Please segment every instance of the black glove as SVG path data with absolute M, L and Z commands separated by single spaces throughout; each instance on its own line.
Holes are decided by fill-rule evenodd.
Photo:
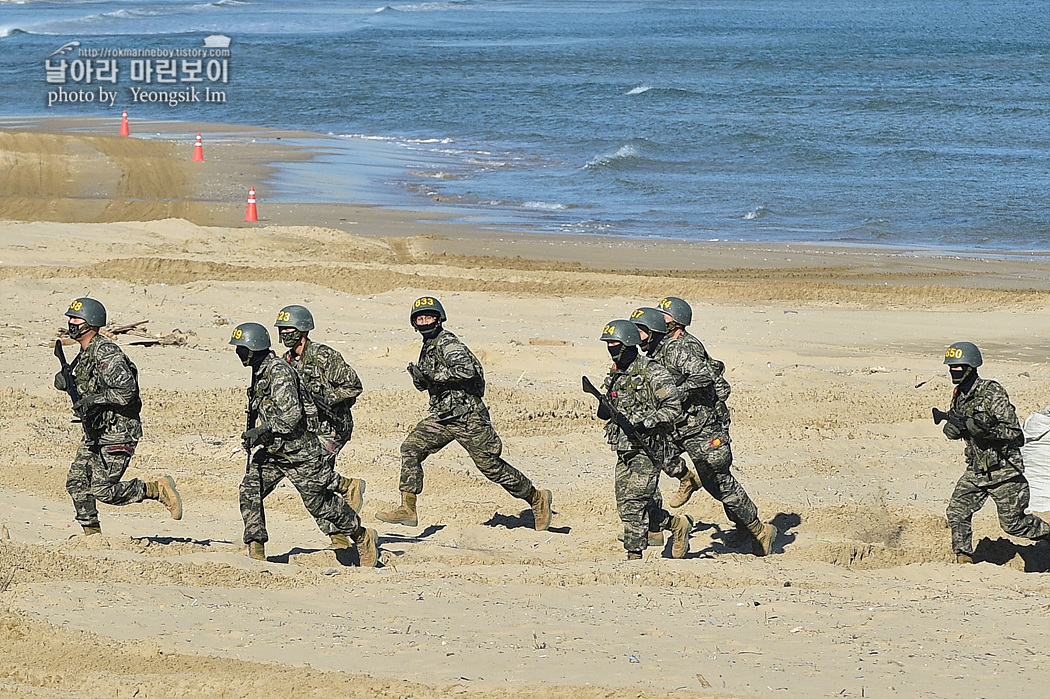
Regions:
M 272 437 L 272 433 L 266 425 L 260 425 L 245 431 L 241 437 L 243 446 L 246 451 L 260 444 L 266 444 L 270 442 Z
M 406 368 L 406 369 L 411 376 L 415 387 L 420 391 L 425 390 L 430 386 L 430 377 L 419 367 L 413 363 L 409 363 Z
M 57 390 L 62 391 L 68 391 L 68 386 L 65 373 L 63 371 L 59 371 L 55 376 L 54 381 L 54 385 Z
M 962 430 L 949 420 L 945 422 L 942 430 L 945 436 L 950 440 L 956 440 L 962 438 L 964 435 Z
M 989 436 L 989 432 L 976 422 L 973 417 L 968 417 L 966 421 L 966 431 L 972 436 L 970 437 L 981 439 Z
M 91 417 L 102 411 L 105 405 L 103 394 L 84 394 L 73 406 L 73 410 L 86 417 Z

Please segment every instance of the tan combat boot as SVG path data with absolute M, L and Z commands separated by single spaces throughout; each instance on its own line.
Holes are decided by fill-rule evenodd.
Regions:
M 363 499 L 366 485 L 364 480 L 356 478 L 350 478 L 342 477 L 340 485 L 337 491 L 347 502 L 356 513 L 360 513 L 363 506 Z
M 330 549 L 348 549 L 351 545 L 349 538 L 345 534 L 339 533 L 329 535 L 331 542 Z
M 689 551 L 689 538 L 693 524 L 692 518 L 687 515 L 677 515 L 672 517 L 670 524 L 670 529 L 672 536 L 672 543 L 671 552 L 672 558 L 681 559 L 685 557 Z
M 418 526 L 418 518 L 416 506 L 417 496 L 416 494 L 401 491 L 402 501 L 401 505 L 392 510 L 376 512 L 376 518 L 381 521 L 393 524 L 400 524 L 406 526 Z
M 147 499 L 154 499 L 159 501 L 168 508 L 174 520 L 181 520 L 183 515 L 183 510 L 181 497 L 176 489 L 174 480 L 169 474 L 156 481 L 146 483 L 146 495 Z
M 83 535 L 87 536 L 96 535 L 100 535 L 102 532 L 100 525 L 96 525 L 92 526 L 83 526 Z
M 972 556 L 968 554 L 962 553 L 958 553 L 956 556 L 956 562 L 959 564 L 973 564 L 974 562 Z
M 648 535 L 647 545 L 651 547 L 662 547 L 665 543 L 663 531 L 654 532 L 650 531 Z M 624 536 L 622 532 L 617 535 L 617 541 L 623 542 Z
M 642 552 L 628 552 L 626 557 L 628 561 L 641 560 L 642 558 Z
M 752 524 L 748 525 L 748 530 L 751 534 L 753 538 L 753 553 L 757 556 L 762 557 L 771 553 L 778 531 L 776 527 L 770 524 L 766 524 L 757 519 Z
M 542 489 L 534 489 L 534 493 L 530 501 L 530 504 L 534 515 L 535 531 L 544 531 L 548 530 L 551 520 L 551 516 L 552 494 L 550 490 Z
M 697 475 L 688 470 L 686 476 L 681 479 L 679 489 L 668 499 L 668 505 L 673 508 L 678 508 L 684 506 L 689 500 L 694 492 L 700 489 L 702 485 Z
M 253 541 L 248 544 L 247 551 L 248 557 L 255 560 L 266 561 L 265 548 L 263 542 Z
M 372 568 L 378 566 L 379 560 L 379 553 L 378 536 L 375 529 L 360 527 L 354 535 L 354 539 L 358 552 L 360 566 Z

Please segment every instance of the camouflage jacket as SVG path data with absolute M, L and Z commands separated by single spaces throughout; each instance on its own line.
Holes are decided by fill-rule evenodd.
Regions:
M 729 412 L 725 402 L 729 395 L 729 385 L 723 377 L 724 364 L 710 357 L 701 341 L 684 330 L 678 338 L 665 337 L 656 349 L 652 358 L 668 370 L 680 393 L 684 418 L 677 426 L 679 436 L 687 436 L 706 430 L 724 430 L 729 425 Z
M 426 384 L 415 386 L 420 390 L 428 390 L 430 398 L 429 411 L 440 419 L 454 419 L 468 413 L 486 410 L 483 400 L 485 385 L 483 370 L 479 361 L 456 335 L 444 328 L 434 338 L 424 339 L 417 364 L 427 378 Z
M 250 414 L 256 415 L 256 426 L 265 425 L 273 434 L 273 442 L 266 447 L 271 453 L 302 456 L 309 456 L 315 452 L 320 456 L 320 447 L 316 435 L 316 424 L 311 426 L 308 402 L 303 394 L 298 376 L 289 364 L 270 352 L 254 372 L 253 379 L 247 393 Z
M 307 340 L 302 355 L 297 358 L 290 349 L 283 358 L 297 371 L 304 391 L 317 410 L 321 430 L 342 433 L 350 432 L 353 427 L 352 408 L 363 389 L 359 376 L 338 351 L 326 345 Z
M 70 365 L 78 393 L 83 397 L 89 394 L 97 394 L 102 396 L 103 409 L 86 420 L 84 424 L 87 442 L 103 445 L 138 443 L 142 435 L 140 414 L 142 405 L 139 389 L 137 368 L 116 343 L 98 333 L 78 354 Z
M 1005 389 L 997 381 L 978 378 L 968 392 L 962 394 L 957 387 L 953 394 L 951 410 L 991 425 L 988 437 L 974 438 L 968 434 L 964 436 L 967 470 L 976 475 L 977 479 L 992 484 L 1013 478 L 1024 470 L 1020 447 L 1024 442 L 1024 436 L 1013 406 Z
M 651 446 L 658 452 L 673 430 L 673 426 L 682 419 L 683 415 L 678 391 L 668 369 L 640 354 L 624 372 L 614 366 L 603 383 L 603 390 L 616 410 L 625 416 L 627 420 L 641 428 Z M 605 429 L 607 441 L 615 451 L 630 451 L 637 448 L 613 419 L 609 419 Z

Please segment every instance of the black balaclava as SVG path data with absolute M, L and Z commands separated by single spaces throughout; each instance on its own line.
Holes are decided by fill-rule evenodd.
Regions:
M 608 344 L 607 347 L 610 355 L 616 364 L 617 368 L 622 371 L 626 370 L 636 358 L 638 355 L 638 346 L 628 346 L 620 342 L 618 345 Z
M 951 367 L 949 369 L 950 376 L 953 384 L 957 385 L 959 390 L 965 393 L 970 389 L 978 377 L 977 368 L 967 365 L 961 365 L 961 369 L 957 370 Z
M 269 350 L 264 350 L 254 351 L 244 346 L 236 346 L 236 352 L 245 367 L 250 366 L 254 369 L 258 367 L 266 356 Z
M 412 322 L 413 326 L 422 336 L 426 340 L 432 339 L 440 333 L 442 326 L 440 319 L 437 320 L 432 324 L 428 326 L 421 326 L 416 323 L 416 319 L 413 317 Z
M 658 347 L 665 334 L 649 331 L 649 335 L 646 339 L 641 341 L 640 345 L 641 349 L 648 355 L 651 355 Z

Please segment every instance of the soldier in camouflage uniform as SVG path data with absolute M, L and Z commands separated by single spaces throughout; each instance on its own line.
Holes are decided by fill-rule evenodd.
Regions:
M 308 309 L 300 305 L 289 305 L 279 311 L 275 322 L 282 345 L 289 348 L 283 358 L 295 369 L 308 400 L 305 406 L 308 412 L 316 412 L 318 423 L 317 434 L 324 452 L 328 473 L 327 487 L 346 499 L 355 512 L 361 512 L 366 483 L 361 479 L 344 477 L 335 470 L 336 458 L 341 450 L 351 439 L 353 428 L 352 408 L 362 390 L 362 384 L 357 374 L 337 350 L 309 339 L 309 333 L 315 326 L 313 317 Z M 331 537 L 336 548 L 346 548 L 349 544 L 330 522 L 319 520 L 319 528 Z
M 442 326 L 447 317 L 439 300 L 423 296 L 415 301 L 410 312 L 410 322 L 423 338 L 418 362 L 409 364 L 407 369 L 417 390 L 429 392 L 429 414 L 414 427 L 401 445 L 400 506 L 376 515 L 381 521 L 409 526 L 418 526 L 417 497 L 423 488 L 423 460 L 456 440 L 467 452 L 483 475 L 501 486 L 513 496 L 529 503 L 534 515 L 534 526 L 537 531 L 547 530 L 550 524 L 552 493 L 548 490 L 535 488 L 527 477 L 501 458 L 502 443 L 491 422 L 488 409 L 483 400 L 485 385 L 483 370 L 478 360 L 457 336 Z
M 1038 517 L 1025 512 L 1029 504 L 1029 485 L 1023 473 L 1024 469 L 1020 447 L 1025 440 L 1013 406 L 1005 390 L 998 382 L 979 378 L 977 369 L 983 362 L 979 349 L 971 342 L 958 342 L 948 347 L 944 359 L 956 388 L 953 393 L 949 418 L 943 428 L 944 435 L 951 440 L 963 439 L 965 443 L 966 469 L 958 481 L 947 507 L 946 516 L 951 532 L 953 549 L 959 563 L 973 563 L 972 517 L 990 497 L 995 502 L 1001 527 L 1008 535 L 1050 542 L 1050 525 Z
M 615 493 L 618 511 L 623 525 L 623 544 L 629 560 L 638 560 L 649 543 L 650 532 L 669 530 L 672 535 L 672 558 L 684 558 L 688 552 L 692 519 L 684 515 L 673 516 L 661 507 L 657 497 L 661 463 L 654 463 L 651 453 L 664 461 L 677 455 L 671 437 L 673 426 L 682 416 L 679 393 L 668 370 L 639 353 L 640 336 L 636 326 L 628 320 L 615 320 L 607 324 L 600 339 L 606 342 L 614 363 L 604 382 L 602 390 L 606 397 L 599 409 L 599 417 L 608 421 L 605 429 L 606 439 L 617 455 L 615 475 Z M 615 418 L 614 410 L 632 424 L 636 436 L 633 440 Z
M 299 493 L 308 511 L 315 519 L 330 522 L 338 533 L 355 542 L 362 566 L 371 567 L 377 566 L 379 553 L 376 532 L 362 526 L 358 515 L 347 502 L 328 489 L 328 466 L 320 443 L 309 422 L 302 390 L 296 372 L 271 350 L 269 335 L 265 327 L 257 323 L 243 323 L 234 329 L 229 344 L 234 345 L 243 364 L 252 369 L 252 381 L 247 393 L 250 426 L 242 435 L 242 442 L 247 453 L 257 446 L 262 447 L 251 456 L 239 490 L 240 508 L 244 525 L 244 541 L 248 546 L 249 557 L 266 561 L 264 545 L 268 539 L 263 506 L 264 500 L 286 476 Z
M 658 304 L 658 309 L 663 313 L 668 333 L 649 350 L 654 360 L 669 370 L 681 394 L 685 417 L 676 426 L 676 441 L 681 450 L 688 453 L 697 473 L 690 472 L 683 459 L 677 459 L 667 473 L 681 480 L 679 489 L 669 501 L 669 505 L 676 508 L 685 505 L 693 493 L 701 487 L 722 504 L 727 516 L 737 527 L 750 535 L 755 555 L 764 556 L 771 552 L 778 532 L 773 525 L 761 522 L 756 506 L 731 472 L 732 456 L 729 432 L 730 415 L 726 402 L 730 392 L 729 384 L 724 378 L 724 364 L 710 357 L 700 340 L 687 332 L 686 327 L 691 323 L 692 311 L 687 302 L 677 297 L 667 297 Z
M 136 367 L 118 346 L 99 332 L 106 323 L 106 311 L 100 301 L 84 297 L 74 300 L 66 312 L 69 336 L 80 344 L 80 351 L 69 367 L 73 383 L 79 398 L 73 409 L 82 419 L 84 437 L 68 474 L 66 488 L 73 500 L 77 520 L 82 526 L 85 535 L 101 534 L 96 500 L 111 505 L 124 505 L 156 499 L 166 506 L 174 519 L 182 519 L 182 502 L 172 477 L 167 474 L 157 481 L 145 482 L 139 479 L 121 481 L 142 435 L 140 415 L 141 405 Z M 68 392 L 70 388 L 66 372 L 60 371 L 54 378 L 55 389 Z

